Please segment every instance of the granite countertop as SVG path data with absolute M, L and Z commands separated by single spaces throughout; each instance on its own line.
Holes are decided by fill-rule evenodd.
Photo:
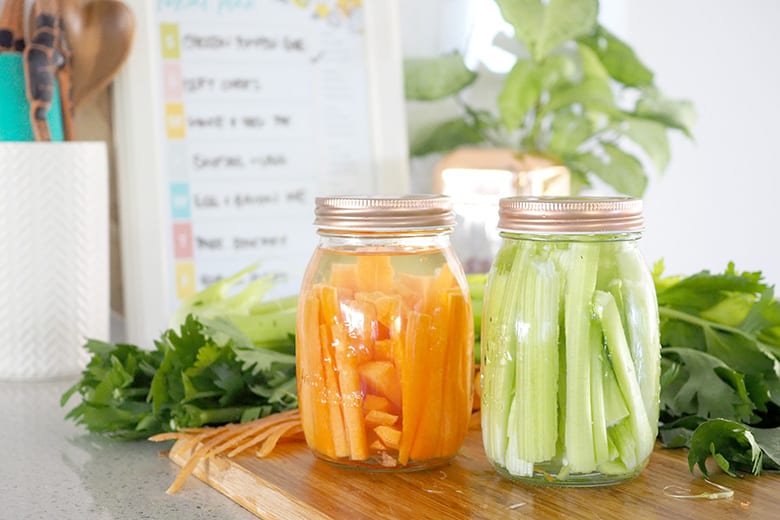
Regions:
M 165 491 L 176 475 L 177 467 L 159 452 L 168 448 L 170 443 L 157 444 L 146 441 L 125 442 L 112 440 L 92 434 L 64 419 L 64 415 L 78 400 L 74 397 L 67 408 L 60 408 L 59 401 L 61 395 L 75 379 L 39 382 L 0 382 L 0 459 L 0 518 L 16 519 L 161 519 L 254 519 L 254 515 L 194 478 L 189 479 L 182 490 L 174 495 L 167 495 Z

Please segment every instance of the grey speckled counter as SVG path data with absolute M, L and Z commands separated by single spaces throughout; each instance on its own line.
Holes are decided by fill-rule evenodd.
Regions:
M 60 408 L 59 397 L 72 384 L 71 380 L 41 382 L 0 382 L 0 519 L 16 520 L 29 519 L 134 519 L 230 519 L 248 520 L 256 517 L 195 478 L 191 478 L 180 493 L 168 495 L 164 492 L 175 477 L 177 466 L 157 454 L 171 444 L 156 444 L 146 441 L 128 442 L 114 441 L 87 433 L 63 418 L 67 409 Z M 69 405 L 74 406 L 77 401 L 74 397 Z

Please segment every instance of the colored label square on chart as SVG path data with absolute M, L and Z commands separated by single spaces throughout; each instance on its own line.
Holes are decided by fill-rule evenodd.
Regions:
M 164 59 L 180 59 L 179 31 L 178 24 L 166 23 L 162 23 L 160 26 L 160 34 L 161 54 Z
M 175 267 L 176 287 L 177 296 L 180 299 L 186 298 L 193 295 L 196 291 L 195 266 L 193 262 L 177 262 Z
M 191 218 L 191 210 L 189 184 L 185 183 L 171 183 L 170 188 L 170 193 L 171 215 L 173 219 L 184 220 Z
M 166 134 L 169 139 L 184 139 L 186 134 L 186 124 L 184 112 L 184 105 L 181 103 L 166 103 L 165 108 L 165 118 Z
M 173 224 L 173 243 L 174 257 L 178 259 L 189 258 L 193 258 L 192 226 L 190 222 L 177 222 Z
M 163 76 L 164 94 L 166 100 L 181 100 L 183 95 L 183 85 L 181 64 L 178 62 L 165 62 L 163 65 Z

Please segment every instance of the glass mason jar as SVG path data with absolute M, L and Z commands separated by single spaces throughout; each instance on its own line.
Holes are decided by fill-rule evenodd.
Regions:
M 316 199 L 316 224 L 320 240 L 305 273 L 299 300 L 296 343 L 298 398 L 306 442 L 318 457 L 345 466 L 387 471 L 425 469 L 445 462 L 456 454 L 467 432 L 472 408 L 473 354 L 473 318 L 465 275 L 448 241 L 455 220 L 448 197 L 422 195 L 399 197 L 333 197 Z
M 481 393 L 482 435 L 487 456 L 499 473 L 512 479 L 550 485 L 587 486 L 611 484 L 635 477 L 643 470 L 653 449 L 657 432 L 660 382 L 660 349 L 658 312 L 653 280 L 637 246 L 643 228 L 642 201 L 628 198 L 513 198 L 500 200 L 499 222 L 502 244 L 489 274 L 485 291 L 482 327 Z

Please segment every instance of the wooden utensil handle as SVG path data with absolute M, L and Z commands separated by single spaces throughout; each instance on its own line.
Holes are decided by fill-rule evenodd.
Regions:
M 24 35 L 24 0 L 6 0 L 0 15 L 0 52 L 22 52 L 25 46 Z

